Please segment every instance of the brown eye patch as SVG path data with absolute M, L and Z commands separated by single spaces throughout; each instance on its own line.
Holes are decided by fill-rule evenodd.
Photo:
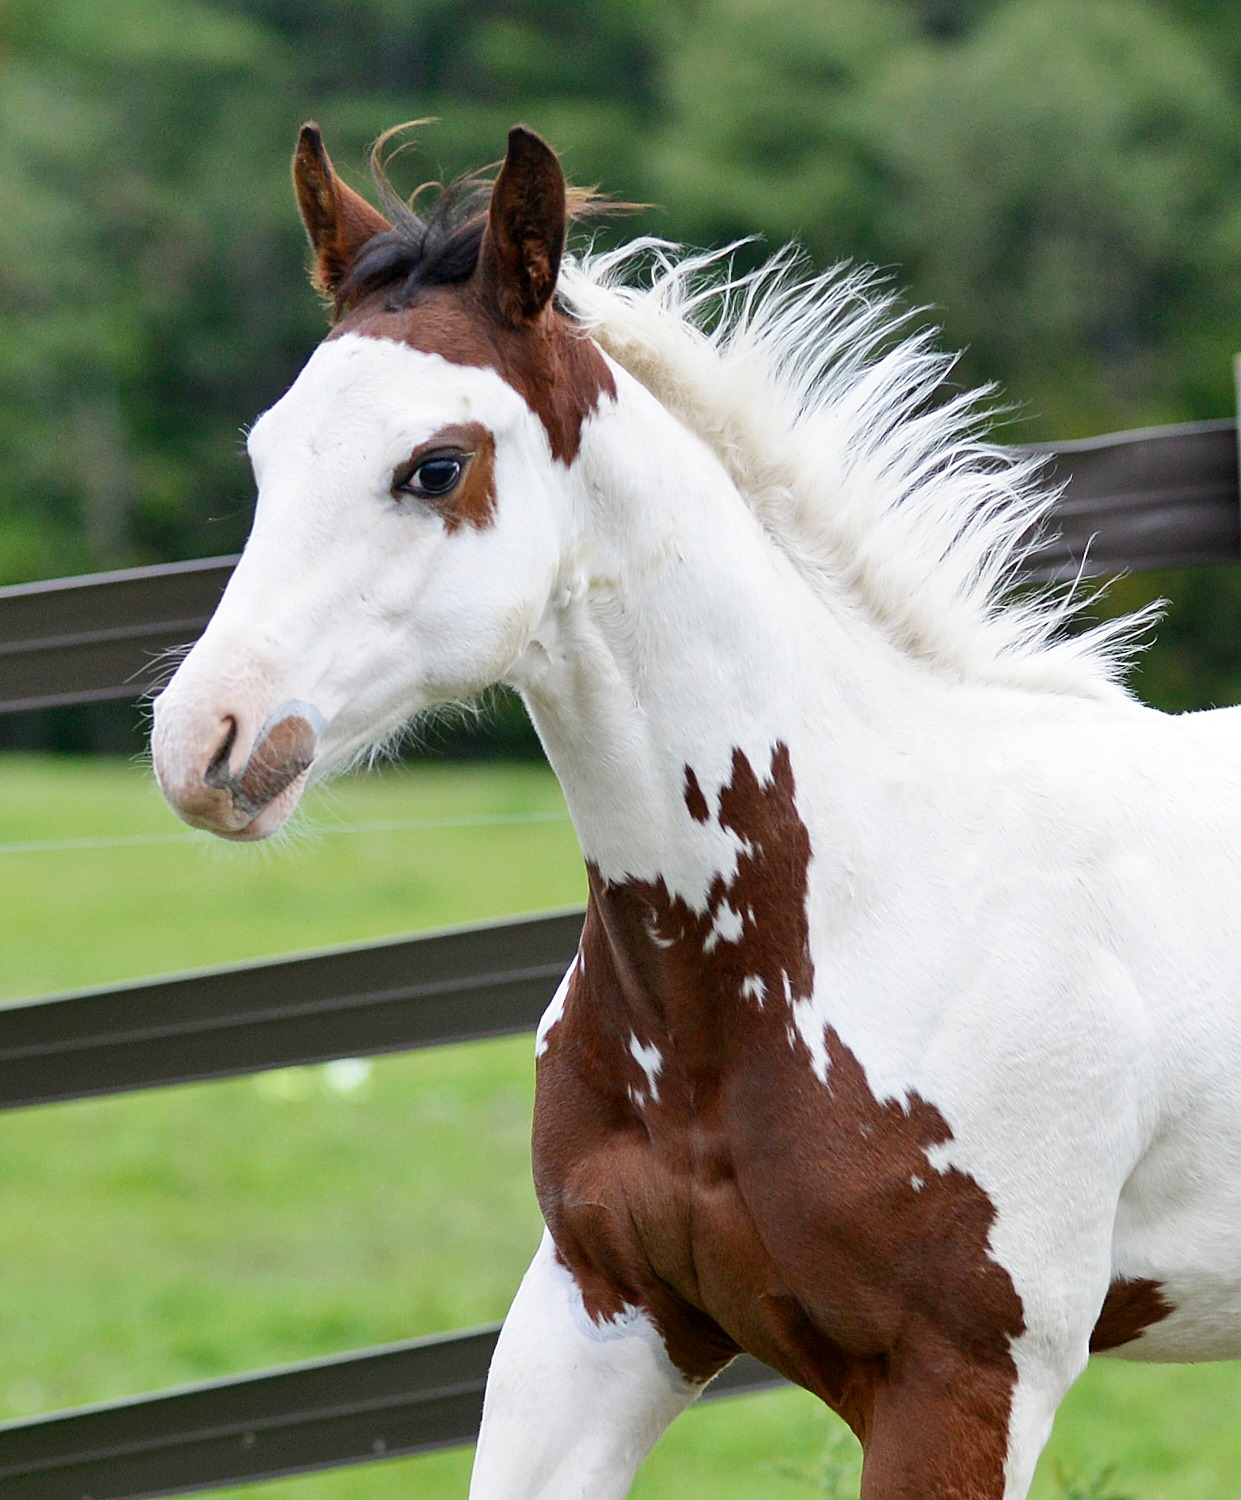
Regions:
M 493 523 L 496 509 L 495 474 L 495 441 L 490 431 L 480 423 L 449 424 L 419 445 L 393 472 L 391 486 L 394 497 L 411 496 L 434 508 L 442 517 L 446 529 L 451 535 L 467 524 L 481 531 Z

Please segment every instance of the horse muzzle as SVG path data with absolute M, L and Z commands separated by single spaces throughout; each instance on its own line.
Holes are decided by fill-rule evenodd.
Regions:
M 243 758 L 238 754 L 243 743 L 242 718 L 229 713 L 214 717 L 208 729 L 196 731 L 176 714 L 163 713 L 157 703 L 152 749 L 157 780 L 172 809 L 186 822 L 230 840 L 249 841 L 264 838 L 279 830 L 295 806 L 305 785 L 326 720 L 311 704 L 295 701 L 282 704 L 262 725 Z

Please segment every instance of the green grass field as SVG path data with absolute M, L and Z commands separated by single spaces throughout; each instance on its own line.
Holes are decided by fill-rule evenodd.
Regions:
M 0 1116 L 0 1420 L 500 1318 L 540 1232 L 527 1166 L 533 1047 L 526 1038 L 379 1059 L 372 1069 L 312 1068 Z M 178 829 L 142 767 L 102 762 L 0 757 L 0 1000 L 572 903 L 585 893 L 575 842 L 554 780 L 540 768 L 425 767 L 346 781 L 313 801 L 294 836 L 261 848 L 232 848 Z M 1034 1493 L 1041 1500 L 1228 1500 L 1241 1495 L 1241 1365 L 1156 1370 L 1098 1360 L 1065 1402 Z M 805 1394 L 790 1391 L 703 1406 L 680 1420 L 644 1466 L 633 1492 L 641 1500 L 729 1500 L 856 1495 L 855 1445 Z M 275 1500 L 427 1500 L 465 1496 L 470 1453 L 458 1451 L 223 1493 Z M 531 816 L 544 821 L 342 833 L 344 827 Z M 150 837 L 168 841 L 111 847 L 60 847 L 57 841 Z

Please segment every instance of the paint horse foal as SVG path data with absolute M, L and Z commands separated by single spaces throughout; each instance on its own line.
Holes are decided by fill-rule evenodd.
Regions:
M 919 337 L 891 348 L 890 318 L 858 277 L 796 281 L 788 258 L 706 300 L 709 265 L 646 244 L 650 286 L 623 285 L 624 255 L 560 264 L 571 199 L 549 148 L 519 127 L 488 201 L 450 195 L 427 222 L 385 198 L 391 222 L 341 183 L 311 125 L 295 154 L 294 183 L 335 326 L 295 383 L 249 435 L 259 498 L 251 540 L 212 622 L 155 705 L 154 760 L 163 790 L 182 818 L 234 840 L 266 837 L 287 818 L 309 775 L 346 764 L 424 708 L 503 679 L 520 689 L 567 795 L 589 870 L 590 898 L 580 952 L 539 1029 L 533 1171 L 548 1231 L 505 1323 L 490 1378 L 471 1494 L 480 1500 L 620 1497 L 658 1434 L 741 1348 L 757 1355 L 840 1411 L 863 1442 L 865 1500 L 1021 1500 L 1061 1398 L 1095 1348 L 1153 1360 L 1241 1355 L 1241 722 L 1231 710 L 1171 719 L 1140 706 L 1118 684 L 1117 633 L 1057 637 L 1055 604 L 998 602 L 1021 539 L 1046 504 L 1025 467 L 970 437 L 971 402 L 928 403 L 948 365 Z

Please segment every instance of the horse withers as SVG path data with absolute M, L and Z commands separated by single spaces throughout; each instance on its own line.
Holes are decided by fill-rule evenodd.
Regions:
M 842 1414 L 864 1444 L 864 1500 L 1022 1500 L 1060 1400 L 1093 1349 L 1157 1361 L 1241 1356 L 1241 721 L 1232 710 L 1172 718 L 1142 707 L 1122 686 L 1126 625 L 1063 633 L 1064 600 L 1003 592 L 1049 500 L 1029 464 L 977 438 L 973 398 L 934 399 L 950 364 L 922 334 L 894 341 L 891 311 L 862 274 L 805 277 L 790 253 L 748 277 L 652 241 L 576 263 L 563 250 L 577 204 L 549 147 L 519 126 L 493 188 L 450 191 L 425 219 L 387 193 L 383 216 L 339 180 L 314 126 L 305 127 L 294 160 L 295 189 L 334 326 L 291 388 L 249 434 L 259 498 L 251 538 L 212 622 L 156 702 L 153 750 L 160 786 L 185 820 L 234 840 L 264 838 L 285 822 L 308 779 L 347 765 L 427 708 L 504 680 L 521 692 L 568 799 L 588 868 L 590 897 L 580 950 L 538 1029 L 533 1161 L 547 1232 L 504 1326 L 490 1376 L 471 1494 L 478 1500 L 620 1498 L 659 1433 L 741 1349 L 759 1356 Z

